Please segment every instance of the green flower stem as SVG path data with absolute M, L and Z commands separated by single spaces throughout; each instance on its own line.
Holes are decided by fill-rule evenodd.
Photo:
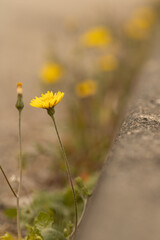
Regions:
M 3 166 L 0 166 L 0 170 L 1 170 L 4 177 L 9 187 L 16 198 L 17 202 L 17 228 L 18 236 L 18 240 L 21 240 L 21 234 L 20 227 L 19 212 L 20 212 L 19 209 L 19 197 L 17 193 L 15 192 L 10 183 L 2 167 Z
M 9 187 L 15 197 L 17 198 L 17 194 L 16 193 L 12 187 L 3 169 L 1 165 L 0 168 L 0 169 Z
M 21 234 L 20 221 L 20 199 L 22 184 L 22 149 L 21 132 L 21 112 L 24 107 L 22 91 L 22 83 L 18 83 L 17 86 L 17 94 L 18 92 L 17 98 L 16 107 L 19 113 L 19 150 L 20 148 L 19 157 L 19 166 L 18 164 L 19 176 L 18 188 L 17 195 L 17 226 L 18 240 L 21 240 L 22 238 Z
M 18 240 L 21 240 L 22 239 L 21 235 L 20 220 L 20 204 L 19 206 L 21 192 L 22 184 L 22 147 L 21 132 L 21 110 L 19 110 L 19 147 L 20 151 L 19 156 L 19 182 L 18 186 L 17 201 L 17 228 L 18 236 Z
M 19 184 L 18 191 L 18 195 L 19 197 L 21 193 L 22 183 L 22 147 L 21 132 L 21 111 L 19 111 L 19 151 L 20 149 L 19 158 Z
M 17 228 L 18 236 L 18 240 L 21 240 L 22 239 L 21 234 L 20 221 L 20 212 L 19 199 L 20 199 L 18 195 L 17 200 Z
M 54 114 L 49 114 L 51 117 L 53 121 L 56 132 L 60 145 L 60 146 L 62 150 L 63 155 L 66 166 L 68 178 L 70 183 L 73 195 L 74 200 L 75 216 L 75 229 L 74 233 L 76 233 L 77 229 L 78 221 L 78 214 L 77 205 L 76 196 L 73 184 L 70 168 L 68 160 L 66 154 L 65 150 L 60 137 L 57 127 L 55 119 L 53 115 Z
M 0 169 L 2 173 L 12 192 L 16 198 L 17 202 L 17 226 L 18 240 L 21 240 L 22 238 L 21 234 L 20 221 L 20 206 L 19 201 L 20 203 L 20 198 L 22 183 L 22 149 L 21 132 L 21 110 L 19 110 L 19 145 L 20 149 L 19 164 L 19 177 L 18 192 L 16 193 L 12 187 L 2 167 L 0 165 Z
M 78 222 L 78 226 L 79 226 L 84 216 L 84 215 L 86 208 L 88 200 L 89 199 L 84 199 L 83 197 L 83 210 L 81 214 L 81 216 Z
M 77 228 L 78 228 L 83 218 L 85 213 L 88 200 L 89 199 L 83 199 L 85 198 L 81 197 L 83 200 L 83 209 L 80 217 L 77 224 Z M 67 240 L 68 240 L 72 239 L 73 235 L 74 237 L 75 231 L 74 231 L 68 236 Z
M 18 236 L 18 240 L 21 240 L 21 236 L 20 223 L 20 215 L 19 200 L 19 195 L 15 192 L 10 183 L 1 165 L 0 168 L 0 169 L 9 187 L 16 198 L 17 202 L 17 228 Z

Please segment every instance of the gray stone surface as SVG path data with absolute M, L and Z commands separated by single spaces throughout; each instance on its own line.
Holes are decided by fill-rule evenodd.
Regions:
M 160 239 L 160 48 L 159 44 L 160 38 L 158 37 L 154 52 L 142 71 L 139 81 L 131 99 L 125 118 L 119 133 L 114 143 L 103 170 L 95 191 L 91 199 L 77 235 L 76 240 L 156 240 Z

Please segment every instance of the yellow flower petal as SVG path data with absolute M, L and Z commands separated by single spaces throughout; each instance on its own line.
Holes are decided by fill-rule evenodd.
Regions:
M 55 93 L 54 96 L 52 91 L 50 92 L 48 91 L 47 93 L 43 94 L 41 94 L 41 97 L 35 97 L 35 99 L 32 99 L 30 103 L 31 106 L 34 107 L 47 109 L 52 108 L 60 102 L 64 95 L 64 93 L 59 91 L 58 93 Z

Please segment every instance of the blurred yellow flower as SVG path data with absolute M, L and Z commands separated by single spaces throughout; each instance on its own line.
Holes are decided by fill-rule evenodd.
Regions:
M 58 93 L 55 93 L 54 96 L 52 90 L 51 92 L 47 91 L 47 93 L 43 94 L 41 94 L 41 97 L 35 97 L 35 99 L 32 99 L 30 103 L 31 106 L 34 107 L 47 109 L 54 108 L 54 106 L 58 104 L 60 102 L 64 95 L 64 93 L 59 91 Z
M 42 69 L 40 74 L 40 78 L 45 82 L 48 83 L 52 83 L 56 82 L 61 78 L 62 74 L 62 68 L 59 64 L 53 63 L 48 63 L 50 64 L 46 64 Z
M 81 39 L 82 44 L 87 47 L 102 47 L 107 45 L 111 43 L 112 41 L 112 37 L 110 32 L 107 28 L 103 27 L 98 27 L 94 28 L 84 34 Z
M 143 39 L 147 37 L 152 26 L 155 21 L 156 16 L 154 11 L 152 10 L 154 9 L 149 8 L 145 7 L 147 8 L 141 8 L 135 11 L 132 17 L 128 22 L 125 27 L 127 35 L 132 38 L 135 39 Z
M 97 85 L 95 81 L 93 80 L 87 79 L 89 80 L 86 80 L 77 84 L 76 87 L 76 92 L 79 97 L 84 98 L 95 94 L 97 90 Z
M 99 59 L 99 69 L 102 71 L 115 71 L 113 70 L 117 69 L 118 65 L 118 61 L 116 57 L 114 55 L 110 54 L 106 55 L 105 55 L 100 58 Z

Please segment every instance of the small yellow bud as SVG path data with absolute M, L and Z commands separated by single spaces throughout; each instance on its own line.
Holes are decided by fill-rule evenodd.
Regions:
M 21 94 L 23 94 L 22 85 L 24 85 L 20 82 L 18 83 L 17 84 L 17 94 L 23 95 Z

